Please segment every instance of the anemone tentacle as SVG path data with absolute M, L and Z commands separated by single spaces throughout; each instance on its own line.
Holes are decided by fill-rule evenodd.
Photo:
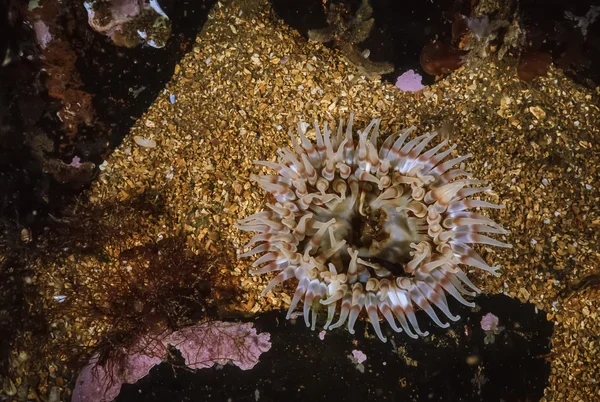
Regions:
M 375 119 L 354 137 L 352 114 L 347 125 L 341 119 L 335 134 L 325 125 L 321 128 L 314 122 L 316 144 L 307 138 L 307 124 L 298 123 L 298 139 L 290 131 L 291 147 L 278 150 L 278 162 L 256 161 L 257 165 L 272 169 L 276 174 L 250 176 L 266 191 L 273 195 L 277 202 L 266 206 L 270 208 L 238 221 L 236 228 L 257 233 L 246 246 L 247 250 L 240 258 L 262 254 L 253 264 L 252 274 L 276 273 L 263 291 L 263 295 L 284 281 L 295 278 L 298 282 L 288 313 L 288 319 L 302 300 L 305 324 L 314 329 L 320 309 L 328 311 L 324 329 L 333 329 L 347 324 L 349 332 L 354 333 L 354 325 L 363 309 L 379 339 L 386 342 L 379 321 L 382 316 L 394 332 L 404 332 L 412 338 L 429 334 L 419 328 L 415 311 L 422 310 L 439 326 L 445 327 L 461 318 L 450 313 L 446 293 L 468 307 L 475 305 L 464 298 L 481 292 L 471 282 L 461 267 L 471 267 L 497 275 L 499 267 L 490 267 L 471 245 L 482 244 L 499 247 L 513 247 L 488 235 L 507 235 L 509 231 L 473 209 L 499 209 L 503 206 L 468 197 L 491 190 L 486 181 L 473 179 L 458 166 L 472 155 L 448 158 L 456 146 L 446 147 L 447 140 L 427 149 L 438 133 L 428 133 L 409 139 L 416 127 L 388 136 L 377 149 L 380 120 Z M 340 316 L 334 321 L 337 310 Z

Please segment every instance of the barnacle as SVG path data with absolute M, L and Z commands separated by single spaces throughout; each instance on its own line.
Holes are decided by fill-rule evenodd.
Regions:
M 262 293 L 264 295 L 280 283 L 295 278 L 298 282 L 288 313 L 288 319 L 302 300 L 305 323 L 314 329 L 319 311 L 326 308 L 327 316 L 324 329 L 334 329 L 347 323 L 350 334 L 361 311 L 366 310 L 370 322 L 381 341 L 386 341 L 379 323 L 381 315 L 395 332 L 405 331 L 410 337 L 427 336 L 428 332 L 420 329 L 415 313 L 420 307 L 440 328 L 449 326 L 436 312 L 434 306 L 453 322 L 460 318 L 449 311 L 446 292 L 466 306 L 475 306 L 462 295 L 473 296 L 480 291 L 468 278 L 461 266 L 471 266 L 497 275 L 498 267 L 490 267 L 471 246 L 475 243 L 504 247 L 512 247 L 487 235 L 503 235 L 509 232 L 482 214 L 469 211 L 475 208 L 504 208 L 498 205 L 469 197 L 490 190 L 486 181 L 470 178 L 468 173 L 457 166 L 471 155 L 447 159 L 456 146 L 446 147 L 447 141 L 426 149 L 437 133 L 427 133 L 408 140 L 415 128 L 388 136 L 378 149 L 379 120 L 374 120 L 354 138 L 352 115 L 345 131 L 341 120 L 334 136 L 325 123 L 322 130 L 314 123 L 316 144 L 307 138 L 306 125 L 299 123 L 298 130 L 300 144 L 290 132 L 292 148 L 278 150 L 278 162 L 258 161 L 254 163 L 275 170 L 275 175 L 252 176 L 277 202 L 266 204 L 269 209 L 240 220 L 236 226 L 241 230 L 258 232 L 245 247 L 250 249 L 239 257 L 263 254 L 253 264 L 253 274 L 277 273 Z M 339 306 L 339 318 L 333 322 Z

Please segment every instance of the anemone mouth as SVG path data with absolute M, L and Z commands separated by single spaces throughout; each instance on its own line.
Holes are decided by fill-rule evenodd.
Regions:
M 469 245 L 479 243 L 502 247 L 512 247 L 484 234 L 508 234 L 506 230 L 485 216 L 468 210 L 472 208 L 503 208 L 497 205 L 468 197 L 491 189 L 477 186 L 486 182 L 470 178 L 467 172 L 455 167 L 471 155 L 447 159 L 454 147 L 444 149 L 446 142 L 425 150 L 437 133 L 429 133 L 407 140 L 414 128 L 388 136 L 378 149 L 379 120 L 374 120 L 354 138 L 352 115 L 344 136 L 343 120 L 339 124 L 336 137 L 324 124 L 322 133 L 318 124 L 314 124 L 316 144 L 307 138 L 305 125 L 298 125 L 299 145 L 291 133 L 292 149 L 284 148 L 278 151 L 278 162 L 255 162 L 275 171 L 276 175 L 252 176 L 277 202 L 267 205 L 269 209 L 238 221 L 237 228 L 258 232 L 247 245 L 248 250 L 241 257 L 262 254 L 253 264 L 255 274 L 279 272 L 264 290 L 263 294 L 284 281 L 295 278 L 298 282 L 288 313 L 288 318 L 302 300 L 305 323 L 314 329 L 319 311 L 323 308 L 328 309 L 324 329 L 340 327 L 347 322 L 350 333 L 361 311 L 365 310 L 378 337 L 385 342 L 379 323 L 381 314 L 395 332 L 405 332 L 413 338 L 429 334 L 419 328 L 414 310 L 423 309 L 438 326 L 447 327 L 434 310 L 433 305 L 452 321 L 460 319 L 449 311 L 445 294 L 449 293 L 462 304 L 474 306 L 462 296 L 472 296 L 479 292 L 459 266 L 466 265 L 496 274 L 498 267 L 490 267 Z
M 406 265 L 411 259 L 410 254 L 410 243 L 419 242 L 423 236 L 416 231 L 417 223 L 423 223 L 410 211 L 392 211 L 393 215 L 385 208 L 375 205 L 374 201 L 381 195 L 381 191 L 368 183 L 360 186 L 359 199 L 366 200 L 370 198 L 370 202 L 357 203 L 351 213 L 347 215 L 346 230 L 340 235 L 346 242 L 348 248 L 358 250 L 358 256 L 364 261 L 387 270 L 390 274 L 385 276 L 411 276 L 405 271 Z M 350 259 L 348 255 L 344 262 L 341 267 L 349 267 Z M 372 268 L 367 265 L 371 275 L 376 275 Z

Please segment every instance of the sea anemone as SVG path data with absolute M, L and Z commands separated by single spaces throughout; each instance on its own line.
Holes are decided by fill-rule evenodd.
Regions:
M 349 332 L 353 334 L 356 320 L 364 308 L 375 332 L 382 341 L 386 341 L 379 323 L 380 313 L 394 331 L 404 331 L 410 337 L 427 336 L 428 332 L 420 329 L 415 312 L 419 308 L 425 311 L 439 327 L 450 326 L 437 316 L 432 304 L 453 322 L 460 318 L 449 311 L 446 292 L 466 306 L 475 306 L 462 295 L 474 296 L 481 291 L 468 279 L 461 266 L 471 266 L 498 276 L 498 266 L 490 267 L 470 245 L 475 243 L 511 248 L 510 244 L 503 243 L 485 234 L 506 235 L 508 231 L 487 217 L 469 210 L 475 208 L 504 208 L 498 205 L 469 197 L 490 190 L 486 181 L 472 178 L 459 165 L 471 154 L 447 159 L 456 146 L 446 147 L 447 141 L 425 150 L 437 133 L 427 133 L 406 141 L 416 127 L 388 136 L 378 149 L 380 119 L 374 119 L 363 131 L 357 131 L 358 141 L 353 137 L 353 114 L 344 132 L 344 123 L 342 119 L 334 137 L 325 122 L 322 130 L 314 123 L 316 144 L 307 138 L 307 124 L 298 123 L 300 145 L 290 132 L 292 148 L 277 150 L 278 162 L 258 161 L 254 163 L 274 170 L 277 175 L 251 175 L 277 202 L 267 204 L 268 210 L 256 213 L 238 222 L 238 229 L 258 232 L 245 247 L 250 249 L 239 257 L 265 253 L 253 263 L 251 274 L 278 273 L 262 292 L 263 296 L 281 282 L 294 278 L 298 281 L 287 315 L 288 320 L 302 299 L 305 324 L 314 330 L 320 309 L 326 307 L 328 315 L 323 329 L 334 329 L 347 323 Z M 339 318 L 332 324 L 338 306 Z

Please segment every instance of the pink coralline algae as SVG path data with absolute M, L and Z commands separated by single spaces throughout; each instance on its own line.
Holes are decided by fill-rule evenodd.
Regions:
M 78 156 L 74 156 L 71 163 L 68 165 L 72 167 L 78 168 L 82 166 L 81 160 Z
M 203 325 L 189 327 L 174 333 L 167 338 L 167 342 L 177 348 L 184 358 L 187 366 L 193 369 L 208 368 L 216 364 L 224 365 L 229 361 L 243 370 L 252 369 L 258 362 L 259 356 L 271 348 L 270 334 L 266 333 L 257 334 L 251 323 L 242 324 L 216 321 Z
M 358 350 L 353 350 L 352 353 L 352 355 L 356 360 L 358 364 L 362 364 L 365 360 L 366 362 L 367 356 L 362 351 Z
M 413 70 L 408 70 L 398 77 L 396 83 L 396 87 L 405 92 L 417 92 L 423 89 L 424 87 L 422 84 L 422 77 Z
M 496 331 L 498 328 L 499 321 L 498 317 L 491 313 L 487 313 L 486 315 L 482 317 L 481 322 L 481 328 L 485 331 Z
M 34 31 L 36 35 L 36 39 L 41 48 L 45 49 L 50 42 L 51 42 L 53 38 L 49 31 L 49 27 L 41 20 L 36 20 L 33 24 Z
M 129 349 L 130 353 L 122 358 L 110 359 L 103 365 L 98 365 L 98 355 L 94 355 L 86 366 L 80 372 L 73 393 L 72 402 L 104 402 L 112 401 L 119 394 L 122 384 L 131 384 L 146 376 L 152 367 L 161 363 L 167 354 L 166 346 L 159 340 L 152 340 L 148 337 L 143 337 Z
M 98 364 L 98 355 L 94 355 L 79 374 L 72 398 L 72 402 L 110 402 L 119 394 L 122 384 L 134 383 L 148 374 L 151 368 L 163 362 L 167 355 L 167 346 L 172 345 L 180 351 L 188 367 L 194 369 L 209 368 L 217 364 L 225 365 L 230 361 L 243 370 L 249 370 L 257 364 L 260 355 L 271 348 L 270 334 L 266 333 L 257 334 L 256 330 L 251 323 L 242 323 L 214 321 L 199 324 L 171 333 L 156 334 L 144 336 L 127 350 L 126 354 L 108 360 L 103 366 Z
M 488 313 L 482 317 L 481 322 L 481 327 L 485 332 L 484 344 L 493 344 L 495 341 L 495 336 L 500 334 L 504 330 L 504 326 L 499 326 L 499 318 L 492 313 Z

